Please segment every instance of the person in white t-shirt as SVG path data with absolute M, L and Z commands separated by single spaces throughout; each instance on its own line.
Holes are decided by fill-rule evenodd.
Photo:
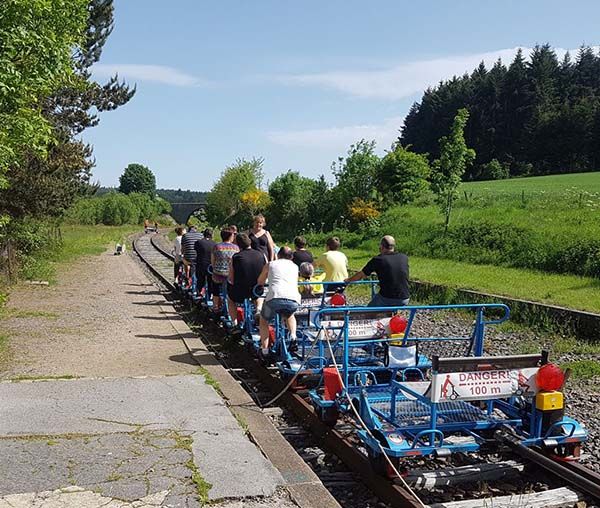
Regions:
M 183 262 L 182 253 L 182 237 L 186 230 L 182 227 L 175 228 L 176 235 L 177 235 L 173 243 L 172 253 L 174 257 L 174 274 L 176 280 L 179 272 L 179 268 Z
M 259 324 L 261 343 L 261 356 L 266 357 L 269 352 L 269 322 L 278 314 L 282 316 L 290 333 L 292 340 L 296 339 L 296 319 L 294 315 L 298 308 L 301 298 L 297 284 L 299 271 L 298 266 L 292 261 L 293 253 L 289 246 L 284 246 L 279 249 L 276 260 L 272 261 L 264 267 L 257 281 L 258 285 L 264 285 L 268 280 L 268 291 L 261 311 Z

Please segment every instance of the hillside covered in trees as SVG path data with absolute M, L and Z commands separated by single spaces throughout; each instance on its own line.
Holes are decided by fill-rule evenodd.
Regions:
M 465 180 L 487 179 L 517 176 L 599 170 L 600 162 L 600 57 L 589 47 L 581 47 L 574 59 L 567 53 L 560 62 L 553 48 L 546 44 L 534 48 L 528 58 L 520 49 L 508 67 L 499 59 L 490 70 L 482 62 L 472 73 L 453 78 L 425 91 L 421 101 L 413 104 L 405 120 L 401 133 L 400 142 L 417 153 L 427 153 L 431 160 L 439 157 L 439 138 L 448 131 L 458 109 L 467 108 L 470 114 L 465 133 L 468 146 L 474 149 L 477 156 L 475 162 L 464 175 Z

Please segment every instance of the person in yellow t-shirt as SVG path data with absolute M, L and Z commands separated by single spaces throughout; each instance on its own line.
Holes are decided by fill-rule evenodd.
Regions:
M 325 282 L 338 282 L 343 284 L 329 284 L 325 287 L 327 292 L 336 292 L 344 289 L 345 284 L 342 283 L 348 278 L 348 258 L 339 249 L 341 243 L 338 237 L 331 237 L 326 241 L 327 250 L 315 261 L 314 266 L 325 269 Z

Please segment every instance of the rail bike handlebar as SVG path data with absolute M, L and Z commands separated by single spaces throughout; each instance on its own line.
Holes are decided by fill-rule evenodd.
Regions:
M 398 306 L 378 307 L 356 306 L 349 306 L 327 307 L 316 311 L 313 317 L 313 323 L 316 328 L 321 328 L 322 317 L 326 315 L 339 314 L 349 317 L 353 314 L 362 313 L 387 313 L 408 312 L 412 315 L 421 310 L 431 310 L 435 311 L 452 310 L 474 310 L 481 314 L 481 324 L 484 325 L 498 324 L 508 320 L 511 311 L 507 305 L 499 303 L 483 303 L 479 304 L 461 304 L 439 305 L 416 305 Z M 485 321 L 483 317 L 484 310 L 499 309 L 503 311 L 503 315 L 499 318 Z
M 349 286 L 360 285 L 369 285 L 372 287 L 379 284 L 379 280 L 369 279 L 350 282 L 317 281 L 298 281 L 297 284 L 299 286 L 324 286 L 326 290 L 330 286 L 344 286 L 344 289 Z M 264 295 L 259 293 L 260 288 L 266 288 L 269 286 L 268 282 L 263 285 L 255 285 L 252 291 L 253 295 L 258 298 Z

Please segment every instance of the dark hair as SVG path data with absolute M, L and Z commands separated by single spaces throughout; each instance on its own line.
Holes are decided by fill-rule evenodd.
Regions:
M 301 249 L 306 247 L 307 243 L 305 238 L 302 236 L 298 236 L 294 238 L 294 243 L 297 249 Z
M 331 250 L 338 250 L 341 244 L 341 243 L 338 237 L 331 237 L 327 239 L 326 243 L 327 247 Z
M 175 228 L 175 231 L 178 236 L 181 236 L 183 234 L 184 228 L 180 226 Z
M 233 233 L 237 233 L 238 229 L 236 225 L 228 225 L 230 226 L 226 229 L 230 229 Z
M 293 257 L 293 252 L 290 247 L 286 246 L 282 246 L 279 251 L 277 255 L 278 259 L 286 259 L 291 260 Z
M 213 233 L 212 229 L 208 228 L 206 228 L 203 232 L 203 236 L 208 239 L 212 238 L 213 234 Z
M 223 242 L 229 241 L 234 234 L 234 232 L 229 228 L 225 228 L 221 230 L 220 235 Z
M 251 241 L 249 235 L 245 233 L 238 233 L 236 237 L 236 242 L 239 248 L 242 250 L 249 248 L 251 245 Z

